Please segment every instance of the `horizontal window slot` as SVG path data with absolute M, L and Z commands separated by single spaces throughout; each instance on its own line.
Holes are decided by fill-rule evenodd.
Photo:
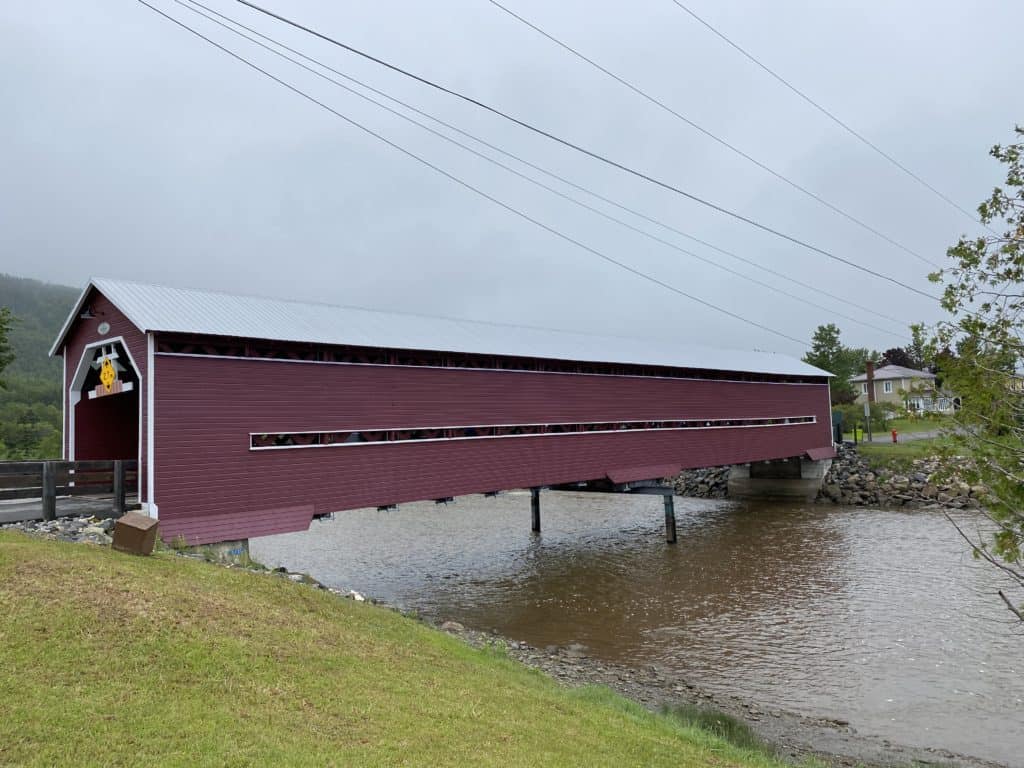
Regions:
M 620 432 L 776 427 L 816 423 L 816 416 L 798 416 L 717 420 L 696 419 L 682 420 L 660 420 L 543 424 L 529 424 L 357 430 L 250 433 L 250 450 L 271 450 L 289 448 L 329 447 L 348 447 L 382 444 L 501 438 L 582 435 L 601 433 Z

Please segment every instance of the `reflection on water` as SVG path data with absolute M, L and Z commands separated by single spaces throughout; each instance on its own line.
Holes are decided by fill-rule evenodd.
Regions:
M 763 706 L 847 719 L 859 730 L 915 746 L 939 746 L 1016 765 L 1024 764 L 1024 662 L 1021 637 L 994 595 L 999 578 L 991 568 L 973 562 L 942 513 L 783 505 L 747 506 L 677 499 L 678 545 L 663 543 L 661 498 L 550 492 L 542 496 L 544 531 L 538 538 L 530 533 L 528 494 L 519 492 L 496 498 L 462 498 L 455 505 L 411 504 L 389 512 L 367 510 L 339 513 L 335 520 L 314 522 L 309 532 L 253 540 L 252 555 L 264 564 L 305 571 L 328 584 L 355 590 L 440 618 L 452 618 L 537 645 L 584 643 L 594 656 L 626 663 L 655 663 L 709 689 L 759 700 Z

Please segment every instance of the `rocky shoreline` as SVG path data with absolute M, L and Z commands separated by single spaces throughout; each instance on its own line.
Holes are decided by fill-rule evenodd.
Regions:
M 842 444 L 837 449 L 837 455 L 825 478 L 816 503 L 850 506 L 890 506 L 967 509 L 983 507 L 988 490 L 983 486 L 967 484 L 956 472 L 950 472 L 937 456 L 912 460 L 905 472 L 884 468 L 874 469 L 853 445 Z M 676 492 L 683 496 L 707 499 L 727 499 L 728 466 L 684 471 L 670 481 Z
M 899 472 L 884 468 L 874 470 L 854 446 L 839 446 L 838 454 L 825 478 L 818 498 L 819 502 L 861 506 L 900 506 L 965 509 L 982 507 L 988 492 L 983 485 L 971 485 L 964 481 L 958 472 L 952 470 L 937 456 L 912 460 L 907 471 Z M 958 456 L 962 462 L 968 459 Z
M 107 518 L 101 519 L 90 517 L 61 517 L 52 521 L 30 521 L 9 523 L 0 525 L 0 530 L 18 530 L 35 536 L 74 543 L 87 543 L 105 546 L 111 544 L 114 520 Z
M 725 713 L 745 723 L 785 760 L 799 762 L 811 759 L 836 767 L 889 768 L 896 766 L 933 766 L 973 768 L 1008 768 L 1002 764 L 937 748 L 923 748 L 897 744 L 888 739 L 858 733 L 848 721 L 762 707 L 756 702 L 711 692 L 678 678 L 654 665 L 635 667 L 600 660 L 588 656 L 586 647 L 578 644 L 540 649 L 520 641 L 510 640 L 497 633 L 469 629 L 454 620 L 430 623 L 476 647 L 497 646 L 503 648 L 510 658 L 542 672 L 566 686 L 603 685 L 653 711 L 684 705 L 692 705 Z
M 710 692 L 652 665 L 629 666 L 591 658 L 586 647 L 578 644 L 537 648 L 525 642 L 501 636 L 497 631 L 471 630 L 456 620 L 421 616 L 365 596 L 355 591 L 329 587 L 306 574 L 279 569 L 269 570 L 257 564 L 225 560 L 209 549 L 172 550 L 177 556 L 206 561 L 224 567 L 242 569 L 253 574 L 286 579 L 354 601 L 372 603 L 386 609 L 395 610 L 456 637 L 473 646 L 499 648 L 512 659 L 541 672 L 565 686 L 603 685 L 653 711 L 680 705 L 692 705 L 723 712 L 742 721 L 785 759 L 799 761 L 811 758 L 833 766 L 875 768 L 903 765 L 961 766 L 965 768 L 1007 768 L 1001 764 L 934 748 L 918 748 L 895 744 L 885 739 L 860 734 L 846 721 L 761 707 L 757 702 Z M 68 517 L 48 522 L 32 521 L 1 525 L 0 530 L 17 530 L 28 535 L 68 542 L 108 547 L 114 520 L 79 517 Z

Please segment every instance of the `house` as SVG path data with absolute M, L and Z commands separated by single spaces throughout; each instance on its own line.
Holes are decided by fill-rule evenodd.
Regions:
M 955 407 L 955 397 L 947 392 L 937 390 L 935 374 L 902 366 L 887 364 L 876 368 L 873 375 L 874 403 L 889 403 L 912 412 L 951 413 Z M 850 378 L 857 393 L 856 404 L 862 404 L 868 400 L 868 377 L 866 372 Z

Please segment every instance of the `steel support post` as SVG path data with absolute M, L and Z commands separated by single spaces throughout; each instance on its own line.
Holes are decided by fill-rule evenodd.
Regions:
M 531 488 L 531 510 L 532 524 L 531 528 L 532 532 L 537 533 L 541 532 L 540 501 L 540 488 Z
M 676 521 L 674 507 L 674 498 L 672 494 L 665 494 L 663 498 L 665 517 L 665 525 L 666 543 L 673 544 L 677 543 Z

